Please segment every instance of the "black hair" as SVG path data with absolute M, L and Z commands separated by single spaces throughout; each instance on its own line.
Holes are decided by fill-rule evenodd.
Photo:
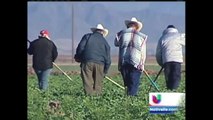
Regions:
M 93 32 L 97 32 L 103 34 L 103 30 L 97 29 Z
M 129 28 L 133 26 L 136 26 L 136 24 L 132 22 L 133 23 L 129 23 L 127 26 L 127 28 Z
M 168 25 L 167 28 L 175 28 L 175 26 L 173 25 Z

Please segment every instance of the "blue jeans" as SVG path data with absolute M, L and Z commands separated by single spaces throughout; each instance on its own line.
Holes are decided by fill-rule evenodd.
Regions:
M 48 78 L 52 70 L 52 68 L 44 70 L 38 70 L 34 69 L 37 76 L 38 80 L 39 89 L 44 90 L 46 90 L 48 87 Z
M 127 87 L 127 95 L 134 96 L 138 95 L 137 94 L 140 81 L 141 71 L 137 70 L 133 65 L 129 64 L 125 64 L 121 66 L 121 72 L 123 79 L 125 87 Z
M 175 62 L 167 62 L 166 64 L 165 62 L 164 68 L 165 70 L 164 71 L 166 82 L 167 89 L 174 90 L 172 89 L 177 89 L 180 83 L 181 77 L 181 63 Z

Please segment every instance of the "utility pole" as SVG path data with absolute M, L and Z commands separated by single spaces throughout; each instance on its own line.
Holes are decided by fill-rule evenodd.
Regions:
M 74 63 L 74 1 L 72 4 L 72 63 Z

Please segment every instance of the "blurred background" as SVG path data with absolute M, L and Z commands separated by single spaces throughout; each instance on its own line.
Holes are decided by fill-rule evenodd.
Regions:
M 141 32 L 148 35 L 147 48 L 147 57 L 146 64 L 156 64 L 155 56 L 156 46 L 159 39 L 163 31 L 169 24 L 173 24 L 180 32 L 185 32 L 185 2 L 181 1 L 177 1 L 175 2 L 28 2 L 28 8 L 27 17 L 28 21 L 27 25 L 28 29 L 28 39 L 32 41 L 38 38 L 40 30 L 45 29 L 49 31 L 51 40 L 55 43 L 58 49 L 59 55 L 56 61 L 59 64 L 76 64 L 73 58 L 78 44 L 84 34 L 91 32 L 90 28 L 93 27 L 100 23 L 109 30 L 109 34 L 106 38 L 108 42 L 111 47 L 111 52 L 112 60 L 113 64 L 117 64 L 118 52 L 118 48 L 114 46 L 114 42 L 115 34 L 121 30 L 126 28 L 124 21 L 129 20 L 133 17 L 135 17 L 144 24 Z M 31 64 L 32 60 L 32 56 L 28 56 L 28 64 Z M 184 56 L 185 54 L 185 48 L 184 50 Z

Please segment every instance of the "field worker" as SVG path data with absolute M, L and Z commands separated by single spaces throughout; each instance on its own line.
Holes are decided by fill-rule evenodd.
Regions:
M 53 67 L 53 63 L 51 62 L 54 62 L 58 55 L 57 48 L 53 42 L 53 41 L 50 40 L 48 31 L 47 30 L 43 30 L 41 31 L 40 32 L 40 36 L 35 40 L 30 43 L 30 46 L 28 50 L 28 54 L 33 55 L 33 67 L 38 79 L 38 83 L 40 91 L 41 90 L 46 90 L 48 87 L 48 77 L 50 74 Z
M 144 65 L 146 57 L 146 45 L 147 35 L 144 34 L 140 32 L 143 26 L 141 22 L 139 21 L 134 17 L 130 19 L 132 20 L 125 20 L 125 24 L 127 27 L 127 29 L 123 30 L 122 30 L 116 34 L 116 39 L 115 37 L 114 45 L 117 47 L 119 47 L 119 52 L 118 69 L 121 73 L 123 78 L 126 94 L 132 96 L 137 96 L 138 92 L 138 89 L 140 81 L 140 77 L 142 74 L 143 69 L 144 71 Z
M 162 35 L 158 42 L 157 48 L 156 51 L 156 59 L 159 65 L 163 67 L 164 67 L 164 74 L 165 76 L 167 89 L 174 90 L 172 89 L 177 89 L 180 83 L 181 75 L 181 63 L 183 63 L 183 57 L 182 50 L 182 46 L 185 46 L 185 33 L 179 33 L 177 29 L 176 29 L 174 25 L 168 25 L 168 27 L 164 30 Z
M 108 43 L 105 38 L 107 36 L 108 32 L 108 30 L 104 28 L 101 24 L 98 24 L 97 27 L 91 28 L 92 33 L 85 34 L 78 45 L 75 56 L 75 61 L 77 62 L 81 62 L 80 66 L 81 68 L 81 77 L 83 81 L 84 90 L 86 95 L 100 95 L 102 92 L 102 81 L 104 77 L 108 72 L 108 70 L 111 64 L 110 49 L 110 47 Z

